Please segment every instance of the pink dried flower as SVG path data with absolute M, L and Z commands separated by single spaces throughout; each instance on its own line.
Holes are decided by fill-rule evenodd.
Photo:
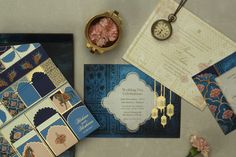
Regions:
M 233 117 L 234 113 L 232 110 L 226 110 L 225 112 L 224 110 L 223 117 L 225 119 L 229 119 Z
M 219 96 L 221 91 L 220 89 L 216 88 L 214 89 L 210 92 L 210 97 L 215 98 Z
M 200 71 L 202 71 L 208 67 L 211 66 L 207 63 L 200 63 L 199 65 L 198 63 L 198 67 Z
M 215 113 L 217 108 L 215 105 L 210 105 L 209 108 L 212 113 Z
M 90 25 L 89 32 L 89 37 L 91 41 L 95 44 L 100 47 L 104 47 L 105 46 L 110 42 L 115 42 L 117 40 L 118 36 L 118 28 L 117 26 L 111 18 L 103 17 L 105 18 L 102 18 L 95 24 L 91 26 Z
M 197 86 L 201 93 L 202 92 L 203 92 L 205 88 L 205 86 L 201 84 L 198 84 Z
M 180 78 L 181 82 L 185 83 L 189 81 L 189 80 L 187 76 L 188 75 L 184 75 L 180 76 Z
M 201 153 L 204 157 L 208 157 L 208 155 L 210 151 L 210 147 L 207 141 L 202 137 L 196 136 L 197 135 L 192 135 L 190 138 L 191 146 L 192 144 L 192 149 L 191 149 L 189 154 L 188 157 L 193 157 L 198 154 Z

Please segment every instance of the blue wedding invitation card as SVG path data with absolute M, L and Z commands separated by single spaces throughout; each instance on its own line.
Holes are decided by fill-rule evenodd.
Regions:
M 180 123 L 181 101 L 180 97 L 166 88 L 138 69 L 131 65 L 113 64 L 115 65 L 107 64 L 89 64 L 84 66 L 84 100 L 86 105 L 95 118 L 100 123 L 100 128 L 91 135 L 93 137 L 147 137 L 178 138 L 180 135 Z

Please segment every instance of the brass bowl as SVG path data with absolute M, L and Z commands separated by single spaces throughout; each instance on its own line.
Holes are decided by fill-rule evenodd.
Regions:
M 107 11 L 107 12 L 97 15 L 90 19 L 86 26 L 85 32 L 86 40 L 86 47 L 89 48 L 91 53 L 96 53 L 103 54 L 103 53 L 111 50 L 115 48 L 118 44 L 120 40 L 121 34 L 121 18 L 119 16 L 119 12 L 115 11 Z M 116 25 L 118 29 L 118 35 L 117 39 L 113 42 L 112 43 L 112 44 L 108 46 L 100 47 L 95 44 L 90 40 L 89 33 L 89 28 L 98 20 L 105 17 L 110 18 L 111 18 Z

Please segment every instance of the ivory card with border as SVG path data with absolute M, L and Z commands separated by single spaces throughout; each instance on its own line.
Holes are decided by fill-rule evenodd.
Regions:
M 228 55 L 232 54 L 236 49 L 236 44 L 228 38 L 204 22 L 186 9 L 182 8 L 178 14 L 178 19 L 173 25 L 173 34 L 170 39 L 163 41 L 159 41 L 152 37 L 151 30 L 152 25 L 156 20 L 164 18 L 165 19 L 177 8 L 178 4 L 172 0 L 161 0 L 157 6 L 123 57 L 127 61 L 140 69 L 182 97 L 196 107 L 202 110 L 205 108 L 206 104 L 200 93 L 191 78 L 194 75 L 217 62 Z

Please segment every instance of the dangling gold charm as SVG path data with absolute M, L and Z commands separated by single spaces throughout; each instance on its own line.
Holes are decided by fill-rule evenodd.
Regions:
M 151 116 L 154 121 L 158 118 L 158 109 L 157 108 L 153 108 L 152 111 Z
M 158 98 L 157 96 L 157 108 L 161 110 L 162 113 L 164 109 L 165 109 L 166 105 L 166 99 L 162 94 L 162 87 L 163 87 L 161 84 L 161 94 Z M 164 88 L 165 90 L 165 87 Z M 165 94 L 165 91 L 164 92 Z
M 171 118 L 174 114 L 174 106 L 171 102 L 172 97 L 172 93 L 170 90 L 170 102 L 167 106 L 167 115 L 169 116 L 170 120 Z
M 171 118 L 174 114 L 174 105 L 172 104 L 168 104 L 167 107 L 167 115 L 169 116 L 170 120 Z
M 161 123 L 163 127 L 165 127 L 167 123 L 167 118 L 164 114 L 161 118 Z
M 151 112 L 151 118 L 155 121 L 158 117 L 158 109 L 157 109 L 155 104 L 154 103 L 154 107 Z M 157 97 L 156 92 L 156 82 L 154 79 L 154 102 L 155 102 Z
M 166 102 L 166 101 L 165 97 L 161 96 L 160 95 L 157 99 L 157 108 L 161 110 L 162 113 L 165 108 Z
M 154 99 L 155 103 L 156 103 L 154 108 L 152 109 L 151 113 L 151 117 L 154 121 L 158 118 L 159 110 L 160 110 L 163 115 L 161 117 L 161 123 L 164 129 L 167 124 L 168 119 L 167 117 L 168 115 L 169 119 L 170 121 L 173 115 L 174 117 L 174 105 L 172 103 L 172 93 L 170 90 L 170 95 L 169 104 L 166 106 L 165 88 L 162 84 L 161 86 L 160 95 L 161 96 L 157 96 L 156 87 L 156 82 L 154 79 Z M 162 88 L 164 87 L 164 89 Z

